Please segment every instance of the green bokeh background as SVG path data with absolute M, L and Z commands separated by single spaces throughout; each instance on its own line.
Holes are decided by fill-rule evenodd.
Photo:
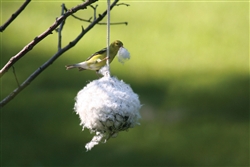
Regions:
M 129 3 L 130 7 L 122 6 L 116 7 L 112 10 L 111 17 L 112 22 L 128 21 L 128 26 L 122 25 L 111 26 L 111 40 L 120 39 L 131 54 L 131 59 L 123 65 L 115 59 L 110 66 L 112 74 L 128 83 L 139 96 L 143 105 L 140 112 L 142 116 L 141 125 L 129 130 L 129 132 L 121 132 L 117 137 L 95 147 L 88 153 L 85 149 L 85 144 L 90 141 L 93 135 L 79 126 L 80 120 L 73 110 L 75 96 L 87 83 L 97 78 L 95 72 L 89 71 L 80 72 L 76 70 L 66 71 L 64 65 L 82 61 L 94 52 L 106 46 L 106 26 L 97 25 L 72 49 L 64 54 L 48 68 L 14 99 L 1 110 L 1 166 L 8 166 L 249 166 L 249 2 L 245 1 L 238 2 L 222 1 L 132 1 L 128 0 L 120 2 Z M 35 37 L 45 31 L 55 20 L 60 14 L 62 1 L 43 1 L 33 0 L 20 16 L 1 34 L 1 67 Z M 57 52 L 58 33 L 54 32 L 35 47 L 28 54 L 15 64 L 15 70 L 19 83 L 23 82 L 29 75 Z M 88 24 L 71 18 L 67 18 L 63 33 L 63 47 L 72 40 L 81 32 L 81 24 L 86 28 Z M 1 99 L 8 95 L 17 85 L 11 68 L 1 79 Z M 23 2 L 1 0 L 1 26 Z M 75 15 L 88 19 L 93 13 L 92 8 L 79 12 Z M 98 1 L 98 13 L 102 13 L 106 6 L 106 1 Z M 75 6 L 82 1 L 64 1 L 68 9 Z

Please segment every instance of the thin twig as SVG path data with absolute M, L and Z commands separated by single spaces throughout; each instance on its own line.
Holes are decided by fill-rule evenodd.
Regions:
M 15 79 L 17 83 L 18 87 L 20 87 L 19 81 L 18 81 L 15 70 L 14 66 L 12 66 L 13 70 L 13 73 L 15 77 Z
M 91 17 L 88 19 L 84 19 L 77 16 L 73 14 L 71 16 L 78 20 L 90 23 L 92 22 L 92 17 Z M 110 25 L 119 25 L 123 24 L 128 25 L 128 22 L 113 22 L 115 23 L 110 23 Z M 92 6 L 91 4 L 91 8 L 94 9 L 94 21 L 96 17 L 96 10 L 95 9 L 97 6 L 97 4 L 95 8 L 93 5 Z M 100 25 L 107 25 L 107 23 L 106 22 L 103 22 L 99 23 L 96 24 Z M 67 11 L 68 10 L 65 6 L 65 10 Z
M 90 22 L 91 22 L 92 17 L 91 17 L 87 20 L 88 19 L 84 19 L 74 15 L 73 13 L 71 16 L 81 21 Z M 69 10 L 65 7 L 67 6 L 64 6 L 64 10 L 67 11 Z
M 119 25 L 123 24 L 128 25 L 128 22 L 116 22 L 114 23 L 110 23 L 110 25 Z M 107 23 L 105 22 L 101 22 L 103 23 L 97 23 L 100 25 L 107 25 Z
M 62 39 L 62 35 L 60 34 L 62 34 L 62 30 L 65 23 L 65 20 L 63 20 L 60 25 L 58 32 L 58 51 L 61 50 Z M 61 15 L 63 15 L 65 10 L 64 11 L 65 7 L 65 5 L 63 2 L 62 6 Z
M 77 44 L 80 39 L 89 31 L 99 22 L 107 15 L 107 11 L 104 11 L 102 15 L 98 15 L 100 16 L 94 21 L 84 30 L 82 26 L 82 32 L 71 42 L 69 42 L 69 44 L 60 50 L 46 62 L 41 66 L 34 72 L 17 88 L 4 99 L 0 102 L 0 108 L 7 104 L 10 101 L 21 91 L 26 87 L 42 72 L 58 58 L 65 52 Z M 110 10 L 116 5 L 119 0 L 116 0 L 111 4 L 110 9 Z
M 26 0 L 23 4 L 16 12 L 12 14 L 8 21 L 7 21 L 1 26 L 0 27 L 0 32 L 2 32 L 8 27 L 10 23 L 14 21 L 14 20 L 25 8 L 30 2 L 32 0 Z
M 69 10 L 63 15 L 56 19 L 56 21 L 44 32 L 38 36 L 34 38 L 35 39 L 28 44 L 18 53 L 10 59 L 0 71 L 0 78 L 7 72 L 9 68 L 13 65 L 21 58 L 27 53 L 42 40 L 49 35 L 53 33 L 51 32 L 56 29 L 67 17 L 81 9 L 84 9 L 89 5 L 97 1 L 98 0 L 86 0 L 85 2 Z
M 91 21 L 92 17 L 91 17 L 87 20 L 74 15 L 71 16 L 74 17 L 74 18 L 79 20 L 82 21 L 88 22 L 91 23 Z
M 91 5 L 90 6 L 94 11 L 94 20 L 96 20 L 96 13 L 98 5 L 95 6 Z
M 128 7 L 129 6 L 131 5 L 124 3 L 120 3 L 115 6 L 117 6 L 124 5 Z

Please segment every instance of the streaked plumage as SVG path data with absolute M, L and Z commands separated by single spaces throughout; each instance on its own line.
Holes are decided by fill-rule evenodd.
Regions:
M 66 65 L 66 70 L 74 68 L 78 68 L 80 70 L 78 71 L 87 70 L 94 70 L 98 71 L 100 69 L 104 66 L 106 65 L 107 55 L 107 48 L 105 48 L 93 54 L 83 62 L 71 65 Z M 113 42 L 112 42 L 109 47 L 109 63 L 111 63 L 121 46 L 122 47 L 123 47 L 123 43 L 121 41 L 117 40 Z

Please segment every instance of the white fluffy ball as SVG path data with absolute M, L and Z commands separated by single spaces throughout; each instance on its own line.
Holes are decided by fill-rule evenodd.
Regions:
M 126 60 L 130 59 L 130 54 L 126 48 L 122 47 L 120 47 L 120 49 L 118 51 L 117 57 L 119 62 L 123 64 Z
M 138 95 L 134 93 L 130 86 L 114 77 L 105 76 L 93 81 L 86 85 L 83 89 L 79 91 L 77 95 L 74 109 L 79 116 L 81 121 L 80 125 L 88 129 L 96 134 L 93 138 L 92 141 L 86 144 L 86 149 L 89 150 L 95 145 L 102 141 L 106 142 L 105 141 L 111 137 L 115 137 L 119 131 L 123 131 L 133 127 L 137 124 L 139 124 L 138 119 L 139 121 L 140 115 L 139 110 L 141 106 L 139 100 Z

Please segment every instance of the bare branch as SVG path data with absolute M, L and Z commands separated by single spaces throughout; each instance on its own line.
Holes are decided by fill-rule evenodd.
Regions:
M 65 21 L 64 19 L 60 25 L 60 27 L 58 31 L 58 51 L 61 50 L 62 36 L 61 34 L 62 32 L 63 27 L 65 23 Z M 63 15 L 65 10 L 64 11 L 65 7 L 65 5 L 63 2 L 62 6 L 61 15 Z
M 7 28 L 10 23 L 14 21 L 14 20 L 25 8 L 30 2 L 32 0 L 26 0 L 23 4 L 16 12 L 12 14 L 8 21 L 6 22 L 1 26 L 0 27 L 0 32 L 2 32 Z
M 77 44 L 82 37 L 89 31 L 99 22 L 107 15 L 107 11 L 106 11 L 102 13 L 104 14 L 99 15 L 99 17 L 95 20 L 84 30 L 82 26 L 82 32 L 71 42 L 69 42 L 69 44 L 60 50 L 46 62 L 41 66 L 33 73 L 17 88 L 4 99 L 0 102 L 0 108 L 7 104 L 10 101 L 21 91 L 26 87 L 42 72 L 58 58 L 65 52 Z M 110 9 L 111 10 L 116 5 L 119 0 L 116 0 L 111 4 Z
M 92 18 L 91 16 L 88 20 L 86 19 L 81 18 L 73 14 L 71 16 L 78 20 L 90 23 L 92 22 Z M 96 18 L 96 10 L 98 6 L 98 5 L 95 6 L 91 5 L 90 6 L 94 11 L 94 21 Z M 114 23 L 110 23 L 110 25 L 119 25 L 123 24 L 128 25 L 128 22 L 116 22 Z M 119 4 L 118 4 L 115 6 L 124 5 L 129 6 L 129 4 L 121 3 Z M 107 23 L 105 22 L 101 22 L 103 23 L 96 23 L 99 25 L 107 25 Z M 68 10 L 65 6 L 65 10 L 67 11 Z
M 17 77 L 14 66 L 12 66 L 13 70 L 13 73 L 15 77 L 15 79 L 17 83 L 18 87 L 20 87 L 19 81 L 18 81 Z
M 95 6 L 91 5 L 90 6 L 94 11 L 94 20 L 96 20 L 96 13 L 98 5 Z
M 123 24 L 128 25 L 128 22 L 116 22 L 114 23 L 110 23 L 110 25 L 119 25 Z M 105 22 L 101 22 L 103 23 L 97 23 L 100 25 L 107 25 L 107 23 Z
M 128 7 L 129 6 L 131 5 L 124 3 L 120 3 L 115 6 L 117 6 L 124 5 Z
M 34 38 L 35 39 L 28 44 L 18 53 L 9 60 L 6 64 L 0 71 L 0 78 L 6 73 L 11 66 L 15 64 L 15 62 L 16 62 L 32 49 L 32 48 L 42 40 L 49 35 L 53 33 L 51 32 L 56 29 L 67 17 L 81 9 L 84 9 L 89 5 L 97 1 L 98 0 L 86 0 L 85 2 L 69 10 L 63 15 L 56 19 L 56 21 L 44 32 L 38 36 Z
M 92 17 L 91 17 L 87 20 L 88 19 L 84 19 L 74 15 L 73 13 L 71 16 L 81 21 L 90 22 L 91 22 Z M 67 6 L 64 6 L 64 10 L 67 11 L 69 10 L 65 7 Z M 90 4 L 90 6 L 91 6 L 91 5 Z
M 84 19 L 74 15 L 71 16 L 74 17 L 74 18 L 79 20 L 82 21 L 88 22 L 91 23 L 91 21 L 92 17 L 91 17 L 87 20 L 88 19 Z

